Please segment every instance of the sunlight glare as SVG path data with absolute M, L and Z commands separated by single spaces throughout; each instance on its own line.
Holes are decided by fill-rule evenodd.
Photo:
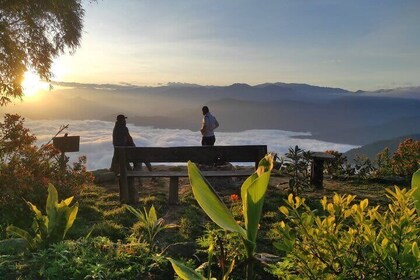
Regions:
M 41 80 L 38 75 L 30 71 L 26 71 L 24 75 L 24 79 L 22 83 L 23 90 L 25 98 L 26 97 L 34 97 L 42 90 L 47 90 L 49 89 L 49 85 L 48 83 Z

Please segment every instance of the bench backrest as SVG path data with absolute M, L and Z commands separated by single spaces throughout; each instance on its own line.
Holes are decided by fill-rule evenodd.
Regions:
M 140 162 L 163 163 L 186 162 L 190 160 L 194 162 L 253 162 L 257 165 L 260 160 L 267 154 L 267 145 L 244 145 L 242 146 L 194 146 L 172 147 L 115 147 L 120 159 L 126 162 Z

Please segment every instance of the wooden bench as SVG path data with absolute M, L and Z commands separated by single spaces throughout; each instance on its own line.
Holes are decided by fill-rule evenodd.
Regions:
M 178 203 L 178 183 L 180 177 L 188 177 L 187 171 L 141 171 L 132 170 L 130 163 L 144 162 L 157 163 L 185 163 L 191 160 L 192 162 L 209 164 L 229 162 L 253 162 L 257 168 L 259 162 L 267 153 L 267 145 L 245 145 L 243 146 L 195 146 L 173 147 L 115 147 L 116 153 L 118 157 L 120 169 L 119 183 L 120 187 L 120 200 L 124 203 L 135 203 L 138 199 L 138 193 L 134 185 L 134 178 L 159 177 L 170 177 L 169 192 L 169 204 L 174 204 Z M 249 170 L 220 170 L 218 171 L 201 171 L 205 177 L 248 177 L 255 171 Z

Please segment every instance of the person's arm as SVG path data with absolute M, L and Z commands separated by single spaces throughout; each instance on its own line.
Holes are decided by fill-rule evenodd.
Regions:
M 202 126 L 200 130 L 200 131 L 203 135 L 207 129 L 208 123 L 208 119 L 207 119 L 208 117 L 206 116 L 204 117 L 203 118 Z
M 214 129 L 215 129 L 219 127 L 219 124 L 216 118 L 215 119 L 215 125 Z
M 130 134 L 128 128 L 126 128 L 126 146 L 136 146 L 131 135 Z

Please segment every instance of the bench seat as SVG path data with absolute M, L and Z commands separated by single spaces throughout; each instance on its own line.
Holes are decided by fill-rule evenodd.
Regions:
M 127 177 L 142 177 L 146 178 L 149 177 L 188 177 L 188 171 L 150 171 L 152 172 L 146 171 L 127 171 Z M 204 177 L 247 177 L 254 173 L 254 170 L 224 170 L 222 171 L 200 171 Z
M 119 181 L 120 185 L 120 200 L 124 203 L 135 203 L 138 199 L 138 193 L 134 186 L 134 178 L 161 177 L 166 177 L 170 178 L 169 191 L 169 204 L 178 204 L 178 185 L 180 177 L 188 177 L 188 171 L 155 171 L 131 170 L 131 164 L 143 162 L 158 163 L 185 163 L 189 161 L 200 163 L 206 163 L 210 165 L 227 162 L 244 162 L 253 163 L 256 169 L 259 161 L 267 154 L 267 145 L 243 145 L 241 146 L 195 146 L 173 147 L 115 147 L 115 154 L 118 159 L 120 171 Z M 255 170 L 247 169 L 249 170 L 222 170 L 202 171 L 203 177 L 249 177 Z

